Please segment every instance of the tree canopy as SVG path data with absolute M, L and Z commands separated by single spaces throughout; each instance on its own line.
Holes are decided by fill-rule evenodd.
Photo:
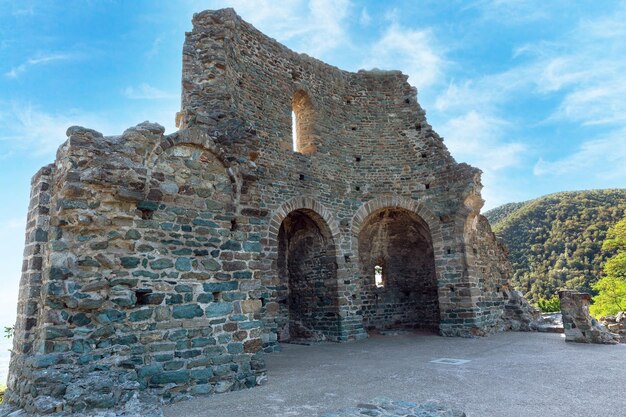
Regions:
M 624 216 L 626 211 L 626 189 L 610 189 L 556 193 L 522 203 L 508 204 L 489 211 L 484 215 L 490 220 L 494 231 L 508 247 L 513 268 L 512 284 L 524 293 L 531 302 L 537 303 L 540 298 L 550 300 L 561 287 L 597 294 L 601 289 L 594 286 L 604 274 L 619 278 L 620 262 L 625 261 L 621 256 L 613 258 L 626 243 L 626 224 L 616 225 Z
M 617 252 L 613 256 L 606 261 L 603 268 L 604 276 L 592 286 L 598 293 L 593 299 L 593 303 L 590 307 L 590 313 L 597 317 L 605 315 L 614 315 L 621 311 L 626 311 L 626 217 L 608 230 L 606 239 L 603 245 L 603 250 Z

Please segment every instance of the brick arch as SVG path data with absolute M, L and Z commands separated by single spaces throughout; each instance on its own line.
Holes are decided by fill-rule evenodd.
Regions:
M 444 246 L 443 235 L 440 221 L 438 217 L 422 202 L 405 197 L 392 195 L 376 197 L 364 203 L 356 212 L 352 219 L 351 234 L 352 245 L 353 251 L 358 249 L 358 236 L 365 221 L 371 214 L 386 208 L 402 208 L 416 215 L 425 222 L 429 229 L 435 253 L 442 251 Z
M 269 278 L 276 284 L 275 300 L 279 306 L 277 314 L 270 319 L 275 321 L 279 340 L 286 340 L 292 337 L 316 338 L 320 337 L 336 341 L 341 339 L 341 297 L 340 284 L 344 279 L 344 272 L 340 267 L 341 251 L 338 245 L 340 238 L 339 226 L 331 211 L 311 197 L 295 197 L 281 204 L 270 216 L 266 250 L 266 256 L 272 265 Z M 320 252 L 314 249 L 307 252 L 306 258 L 311 254 L 314 258 L 323 252 L 326 254 L 323 269 L 327 272 L 320 274 L 310 270 L 314 274 L 303 281 L 301 273 L 296 272 L 295 278 L 292 282 L 291 268 L 288 264 L 286 255 L 290 248 L 284 244 L 288 226 L 282 229 L 284 223 L 289 215 L 304 215 L 321 238 Z M 317 283 L 324 282 L 321 287 L 316 285 L 310 286 L 309 278 Z M 320 303 L 317 299 L 333 300 L 330 304 Z M 298 271 L 298 262 L 295 269 Z M 295 299 L 290 298 L 295 294 Z M 312 291 L 315 295 L 311 296 Z
M 273 213 L 269 220 L 268 241 L 268 245 L 272 250 L 272 252 L 276 257 L 278 245 L 278 236 L 281 224 L 286 217 L 292 212 L 296 210 L 305 210 L 311 212 L 313 220 L 317 222 L 322 220 L 329 231 L 329 237 L 332 238 L 336 248 L 340 241 L 340 234 L 339 225 L 331 211 L 312 197 L 299 196 L 291 199 L 280 205 Z M 336 249 L 338 258 L 339 258 L 338 249 Z
M 233 195 L 233 201 L 238 208 L 240 195 L 241 184 L 238 166 L 229 162 L 226 156 L 224 149 L 217 145 L 213 139 L 206 131 L 195 128 L 181 130 L 173 134 L 164 137 L 146 159 L 147 174 L 146 177 L 146 185 L 149 185 L 152 175 L 153 170 L 156 165 L 159 158 L 168 149 L 178 146 L 187 145 L 192 145 L 210 152 L 221 164 L 224 168 L 231 182 Z

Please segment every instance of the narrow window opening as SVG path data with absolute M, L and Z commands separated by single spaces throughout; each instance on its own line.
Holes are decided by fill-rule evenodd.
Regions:
M 315 152 L 316 148 L 314 141 L 314 112 L 312 102 L 309 95 L 304 90 L 298 90 L 293 94 L 291 105 L 291 121 L 292 147 L 293 151 L 306 154 Z
M 355 189 L 356 191 L 360 191 L 360 186 L 356 186 Z
M 384 287 L 383 274 L 383 270 L 382 266 L 377 265 L 374 267 L 375 277 L 375 284 L 377 288 L 382 288 Z
M 356 156 L 355 158 L 356 162 L 360 162 L 361 161 L 361 157 L 360 156 Z
M 298 151 L 298 147 L 297 126 L 297 120 L 295 112 L 292 109 L 291 114 L 292 138 L 292 149 L 297 152 Z

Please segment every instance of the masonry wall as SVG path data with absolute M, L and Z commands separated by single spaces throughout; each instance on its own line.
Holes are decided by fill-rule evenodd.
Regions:
M 229 9 L 195 15 L 183 49 L 182 108 L 177 118 L 181 130 L 165 137 L 161 126 L 145 122 L 113 138 L 88 129 L 72 127 L 50 171 L 49 191 L 36 176 L 32 195 L 49 196 L 49 219 L 30 212 L 29 234 L 34 223 L 50 225 L 26 244 L 40 244 L 41 261 L 30 262 L 23 279 L 16 340 L 32 341 L 33 349 L 13 352 L 8 401 L 44 413 L 43 406 L 72 411 L 120 404 L 137 389 L 148 389 L 167 400 L 252 386 L 265 380 L 263 353 L 279 350 L 278 341 L 306 338 L 345 341 L 367 337 L 366 328 L 399 325 L 428 328 L 448 336 L 484 335 L 494 331 L 504 303 L 503 288 L 509 272 L 498 264 L 503 257 L 484 220 L 468 228 L 480 211 L 480 171 L 465 164 L 457 164 L 427 121 L 407 76 L 397 71 L 362 71 L 352 74 L 291 51 L 260 33 Z M 413 231 L 394 226 L 376 240 L 385 251 L 389 280 L 387 311 L 371 306 L 376 294 L 370 273 L 373 252 L 359 244 L 359 236 L 369 227 L 378 231 L 377 212 L 405 212 Z M 296 152 L 292 148 L 291 110 L 295 110 L 300 136 Z M 41 295 L 37 295 L 39 268 L 41 272 Z

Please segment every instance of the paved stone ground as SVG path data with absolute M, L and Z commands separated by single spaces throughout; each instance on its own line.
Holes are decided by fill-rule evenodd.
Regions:
M 434 402 L 430 402 L 419 405 L 415 403 L 403 401 L 395 401 L 387 399 L 374 399 L 371 403 L 359 404 L 355 407 L 325 414 L 320 417 L 362 417 L 366 416 L 373 417 L 395 417 L 399 416 L 408 417 L 467 417 L 464 413 L 456 410 L 452 410 L 445 406 Z
M 469 339 L 400 334 L 396 336 L 378 336 L 359 342 L 343 344 L 283 345 L 284 352 L 268 356 L 269 382 L 264 387 L 194 399 L 164 407 L 165 417 L 213 416 L 226 417 L 292 417 L 317 416 L 355 407 L 381 397 L 420 403 L 433 400 L 465 412 L 468 417 L 570 417 L 574 416 L 597 417 L 626 417 L 626 397 L 622 394 L 626 383 L 626 345 L 593 345 L 566 343 L 561 335 L 541 333 L 502 333 L 487 338 Z M 440 357 L 470 360 L 462 365 L 437 364 L 429 362 Z

